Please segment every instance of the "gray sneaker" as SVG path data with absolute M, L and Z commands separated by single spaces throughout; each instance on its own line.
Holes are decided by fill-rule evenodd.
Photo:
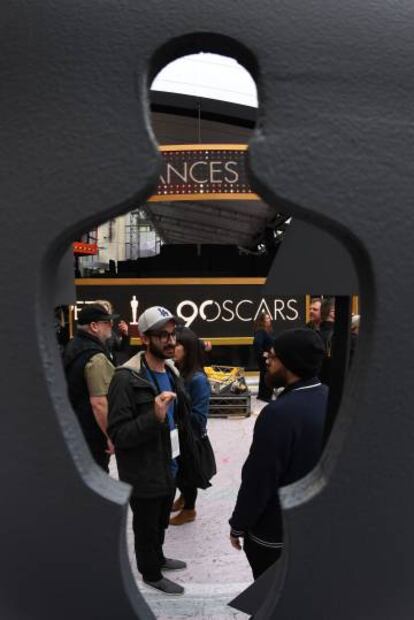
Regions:
M 170 571 L 177 570 L 183 570 L 187 568 L 187 566 L 186 562 L 179 560 L 175 559 L 165 558 L 164 564 L 162 565 L 161 570 L 167 570 L 165 571 L 172 570 Z
M 145 584 L 165 594 L 175 596 L 179 596 L 184 594 L 184 588 L 178 584 L 172 581 L 165 577 L 161 577 L 163 578 L 159 580 L 154 582 L 144 580 Z

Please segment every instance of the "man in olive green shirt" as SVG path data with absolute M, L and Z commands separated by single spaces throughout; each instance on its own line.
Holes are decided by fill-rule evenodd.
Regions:
M 64 356 L 64 364 L 68 385 L 69 397 L 82 429 L 93 458 L 105 471 L 109 471 L 108 465 L 110 456 L 113 452 L 113 446 L 107 435 L 108 404 L 107 395 L 114 369 L 109 352 L 104 343 L 112 336 L 112 324 L 117 315 L 110 314 L 101 304 L 88 304 L 78 313 L 78 331 L 76 337 L 68 343 Z
M 90 403 L 97 423 L 102 431 L 106 434 L 108 409 L 108 404 L 107 397 L 109 386 L 113 376 L 114 371 L 114 367 L 112 363 L 104 353 L 98 353 L 89 360 L 85 366 L 84 374 L 88 389 Z

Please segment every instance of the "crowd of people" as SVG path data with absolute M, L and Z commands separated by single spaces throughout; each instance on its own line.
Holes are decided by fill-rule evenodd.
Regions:
M 209 483 L 197 469 L 197 445 L 206 446 L 210 386 L 203 369 L 204 346 L 190 329 L 177 324 L 177 319 L 165 308 L 158 306 L 147 309 L 139 318 L 138 327 L 144 349 L 119 366 L 116 362 L 116 353 L 122 350 L 122 333 L 126 328 L 120 324 L 121 335 L 114 334 L 113 323 L 119 319 L 109 304 L 102 302 L 87 305 L 79 312 L 77 335 L 67 344 L 63 358 L 69 396 L 93 458 L 108 473 L 110 454 L 115 454 L 119 478 L 132 486 L 130 504 L 133 515 L 134 542 L 137 565 L 145 583 L 167 594 L 181 595 L 185 590 L 182 586 L 164 576 L 164 572 L 184 569 L 187 563 L 177 559 L 166 558 L 163 553 L 164 532 L 170 524 L 177 526 L 193 521 L 196 516 L 195 505 L 199 486 L 204 489 Z M 174 502 L 177 487 L 181 493 Z
M 201 451 L 206 446 L 210 385 L 204 372 L 205 352 L 203 344 L 192 330 L 182 326 L 169 310 L 161 306 L 148 307 L 139 317 L 137 326 L 144 349 L 120 365 L 116 355 L 122 350 L 128 326 L 118 322 L 118 334 L 113 331 L 113 323 L 119 319 L 110 305 L 102 301 L 87 305 L 78 313 L 78 333 L 66 346 L 63 359 L 70 399 L 93 458 L 108 473 L 111 453 L 115 455 L 119 478 L 132 486 L 130 502 L 137 567 L 145 583 L 165 594 L 178 595 L 185 593 L 183 586 L 166 577 L 165 573 L 186 568 L 186 561 L 165 557 L 163 550 L 165 532 L 169 525 L 180 526 L 195 520 L 198 488 L 207 488 L 213 470 L 208 474 L 202 468 Z M 233 513 L 230 519 L 230 543 L 237 550 L 244 549 L 255 580 L 279 558 L 283 547 L 282 515 L 278 489 L 303 477 L 317 464 L 322 450 L 328 388 L 320 379 L 321 366 L 326 358 L 333 312 L 323 300 L 312 300 L 309 326 L 287 330 L 273 339 L 271 318 L 263 314 L 255 324 L 254 348 L 260 372 L 258 397 L 267 403 L 256 420 L 250 451 L 242 470 L 241 483 Z

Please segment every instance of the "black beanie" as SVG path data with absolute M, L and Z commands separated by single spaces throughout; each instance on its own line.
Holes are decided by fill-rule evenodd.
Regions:
M 296 329 L 290 329 L 283 332 L 274 340 L 273 346 L 277 356 L 285 367 L 292 372 L 302 378 L 309 378 L 318 375 L 325 354 L 325 350 L 323 342 L 318 332 L 309 328 L 300 328 Z

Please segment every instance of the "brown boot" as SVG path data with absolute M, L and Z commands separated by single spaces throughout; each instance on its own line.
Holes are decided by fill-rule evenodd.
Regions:
M 184 507 L 184 499 L 182 495 L 180 495 L 174 502 L 171 508 L 171 512 L 176 512 L 182 510 Z
M 193 509 L 183 509 L 175 516 L 171 518 L 170 519 L 170 525 L 180 525 L 194 521 L 196 517 L 196 511 Z

